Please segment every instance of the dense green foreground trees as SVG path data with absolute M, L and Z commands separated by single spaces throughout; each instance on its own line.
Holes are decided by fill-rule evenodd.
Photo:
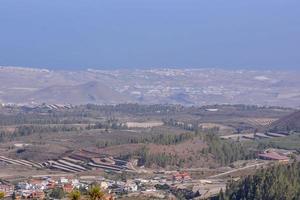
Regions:
M 234 161 L 241 160 L 251 159 L 255 157 L 255 152 L 252 151 L 242 143 L 240 142 L 236 142 L 227 140 L 221 140 L 219 136 L 215 133 L 214 132 L 202 133 L 201 134 L 196 132 L 196 134 L 200 134 L 200 138 L 204 141 L 205 141 L 208 146 L 209 147 L 205 149 L 204 148 L 202 153 L 206 153 L 205 154 L 209 153 L 215 156 L 215 159 L 222 165 L 227 165 Z
M 279 165 L 268 169 L 260 170 L 257 174 L 249 176 L 237 182 L 233 182 L 229 184 L 225 192 L 221 192 L 219 196 L 219 200 L 300 200 L 300 163 L 294 163 L 289 165 Z

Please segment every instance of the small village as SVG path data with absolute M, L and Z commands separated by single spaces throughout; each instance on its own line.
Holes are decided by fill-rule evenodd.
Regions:
M 88 195 L 89 188 L 96 186 L 104 193 L 103 199 L 118 199 L 124 197 L 154 197 L 158 199 L 171 199 L 179 194 L 183 195 L 187 198 L 200 199 L 205 199 L 216 195 L 221 191 L 226 189 L 226 184 L 228 180 L 239 180 L 239 175 L 245 171 L 253 170 L 276 164 L 286 164 L 290 162 L 295 152 L 279 149 L 267 149 L 263 152 L 257 154 L 257 159 L 242 164 L 232 169 L 223 169 L 223 172 L 200 179 L 191 177 L 192 170 L 171 171 L 161 170 L 158 171 L 148 170 L 142 167 L 137 169 L 131 163 L 110 157 L 105 156 L 89 149 L 74 152 L 68 157 L 55 161 L 47 161 L 48 165 L 36 163 L 32 163 L 32 167 L 48 167 L 56 172 L 50 175 L 37 175 L 29 177 L 12 177 L 6 180 L 2 179 L 0 183 L 0 190 L 7 199 L 59 199 L 68 198 L 68 195 L 74 191 L 80 191 L 80 193 Z M 0 162 L 11 165 L 16 164 L 30 165 L 30 161 L 23 161 L 10 159 L 1 156 Z M 93 175 L 83 175 L 82 173 L 88 171 L 93 172 Z M 96 160 L 99 164 L 94 164 Z

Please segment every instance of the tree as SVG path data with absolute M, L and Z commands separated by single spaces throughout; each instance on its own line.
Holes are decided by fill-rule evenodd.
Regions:
M 0 192 L 0 199 L 3 199 L 5 197 L 5 193 L 4 192 Z
M 50 194 L 50 197 L 57 199 L 62 199 L 65 195 L 65 194 L 62 188 L 55 188 L 55 190 L 54 188 Z
M 238 200 L 295 200 L 300 199 L 300 173 L 299 169 L 300 167 L 300 163 L 294 163 L 287 165 L 280 165 L 274 166 L 270 168 L 261 170 L 254 175 L 250 175 L 242 179 L 237 182 L 231 182 L 226 188 L 225 195 L 222 190 L 219 195 L 219 200 L 225 199 Z
M 224 189 L 221 189 L 219 195 L 219 200 L 225 200 L 225 196 L 223 190 Z
M 103 193 L 98 185 L 94 185 L 93 187 L 92 185 L 88 192 L 89 200 L 102 200 L 104 196 L 104 193 Z
M 79 190 L 75 189 L 74 190 L 70 192 L 69 196 L 68 196 L 70 200 L 79 200 L 81 196 L 81 194 Z

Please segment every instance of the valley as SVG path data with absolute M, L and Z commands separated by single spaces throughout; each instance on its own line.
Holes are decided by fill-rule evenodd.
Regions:
M 117 187 L 113 190 L 117 198 L 156 196 L 163 199 L 183 192 L 186 196 L 193 195 L 203 198 L 209 198 L 219 194 L 220 190 L 225 188 L 228 181 L 234 179 L 238 180 L 245 175 L 252 174 L 258 170 L 283 163 L 289 163 L 294 159 L 299 159 L 299 141 L 300 134 L 296 125 L 299 119 L 291 116 L 297 116 L 298 111 L 292 108 L 237 105 L 215 105 L 202 107 L 158 104 L 154 105 L 129 104 L 109 105 L 101 105 L 89 104 L 80 106 L 49 104 L 43 104 L 36 106 L 25 106 L 7 105 L 0 107 L 0 166 L 0 177 L 7 181 L 38 179 L 45 177 L 69 177 L 81 181 L 86 177 L 92 177 L 91 181 L 113 183 L 110 187 Z M 137 181 L 143 180 L 145 184 L 139 185 L 133 191 L 126 189 L 118 183 L 113 182 L 114 178 L 127 175 L 124 184 L 137 184 Z M 288 120 L 289 128 L 282 124 Z

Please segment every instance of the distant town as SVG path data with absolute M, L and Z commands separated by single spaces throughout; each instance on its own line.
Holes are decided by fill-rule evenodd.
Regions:
M 200 106 L 218 104 L 242 104 L 266 106 L 274 106 L 299 107 L 299 71 L 285 71 L 233 70 L 215 69 L 211 68 L 203 69 L 192 69 L 161 68 L 139 69 L 104 70 L 90 69 L 77 71 L 40 69 L 16 67 L 0 67 L 0 103 L 24 105 L 38 105 L 43 103 L 54 104 L 71 104 L 75 105 L 91 103 L 94 104 L 111 104 L 130 103 L 153 104 L 179 104 L 187 106 Z M 32 81 L 36 79 L 40 81 Z

